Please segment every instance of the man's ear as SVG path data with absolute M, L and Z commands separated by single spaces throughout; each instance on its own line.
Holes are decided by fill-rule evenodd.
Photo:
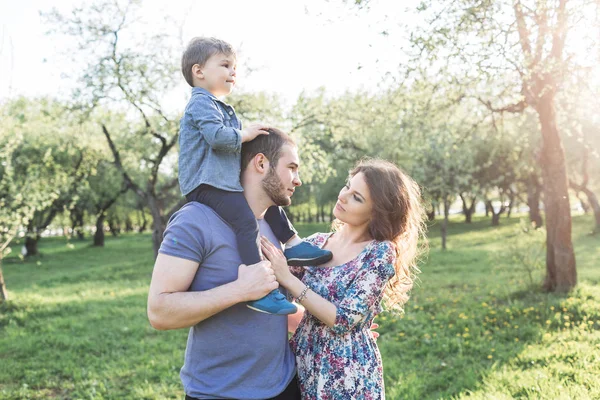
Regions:
M 264 154 L 260 153 L 259 153 L 254 157 L 253 161 L 254 167 L 259 173 L 264 173 L 268 171 L 269 169 L 269 161 Z

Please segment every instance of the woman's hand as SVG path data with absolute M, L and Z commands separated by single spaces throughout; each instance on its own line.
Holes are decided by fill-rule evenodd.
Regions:
M 267 239 L 263 236 L 261 239 L 261 249 L 264 256 L 271 262 L 271 266 L 275 274 L 277 280 L 281 285 L 286 286 L 286 282 L 288 282 L 293 276 L 290 271 L 288 266 L 287 261 L 282 251 L 276 247 Z
M 376 342 L 380 334 L 377 332 L 376 331 L 377 328 L 379 328 L 379 325 L 373 322 L 370 328 L 372 337 L 373 337 Z

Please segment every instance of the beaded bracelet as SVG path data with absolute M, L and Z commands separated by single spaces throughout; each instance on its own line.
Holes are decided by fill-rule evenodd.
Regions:
M 309 289 L 308 285 L 307 287 L 306 285 L 304 289 L 301 293 L 296 299 L 297 302 L 301 303 L 306 297 L 307 293 Z

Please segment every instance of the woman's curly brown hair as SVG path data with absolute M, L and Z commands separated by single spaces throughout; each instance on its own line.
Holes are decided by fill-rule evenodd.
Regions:
M 416 275 L 420 272 L 418 265 L 419 256 L 425 252 L 427 245 L 425 234 L 426 229 L 425 218 L 425 211 L 422 203 L 421 190 L 416 182 L 393 163 L 378 159 L 362 159 L 350 172 L 351 178 L 357 174 L 362 173 L 369 189 L 373 205 L 372 217 L 368 229 L 372 238 L 379 241 L 388 241 L 392 243 L 396 257 L 394 268 L 396 273 L 389 281 L 384 291 L 384 304 L 386 309 L 403 312 L 403 307 L 409 298 L 409 292 L 413 286 Z M 335 231 L 344 224 L 336 219 L 332 225 Z

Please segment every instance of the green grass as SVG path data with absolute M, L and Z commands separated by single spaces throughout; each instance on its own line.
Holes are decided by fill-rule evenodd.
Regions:
M 493 229 L 487 220 L 478 217 L 471 226 L 456 220 L 450 224 L 448 250 L 443 253 L 439 247 L 439 227 L 435 225 L 430 230 L 431 249 L 403 318 L 385 313 L 378 318 L 381 336 L 379 342 L 384 362 L 387 397 L 391 399 L 448 399 L 452 398 L 499 399 L 600 399 L 600 270 L 596 262 L 600 257 L 600 237 L 591 237 L 586 233 L 592 225 L 591 217 L 575 217 L 574 234 L 580 285 L 569 295 L 550 295 L 538 289 L 544 270 L 533 270 L 536 285 L 532 287 L 525 270 L 511 261 L 508 244 L 523 240 L 515 233 L 519 218 L 502 219 L 502 226 Z M 0 399 L 174 399 L 183 397 L 179 376 L 188 330 L 161 332 L 153 330 L 146 319 L 146 299 L 153 261 L 149 234 L 107 238 L 106 248 L 93 248 L 86 242 L 66 242 L 64 238 L 43 239 L 40 244 L 41 257 L 24 262 L 14 255 L 6 259 L 3 267 L 11 301 L 0 306 Z M 328 227 L 315 224 L 298 227 L 302 236 Z

